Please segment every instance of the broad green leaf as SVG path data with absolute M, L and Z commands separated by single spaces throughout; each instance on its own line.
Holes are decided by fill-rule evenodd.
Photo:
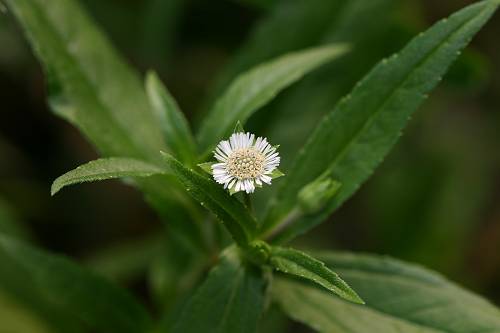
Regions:
M 344 299 L 354 303 L 363 304 L 364 302 L 338 275 L 338 274 L 326 267 L 324 263 L 302 252 L 297 250 L 278 247 L 272 247 L 269 262 L 276 269 L 284 273 L 306 279 L 321 286 Z
M 146 79 L 146 90 L 158 120 L 163 130 L 166 144 L 170 149 L 175 157 L 185 163 L 192 164 L 197 157 L 196 146 L 187 121 L 175 100 L 171 95 L 167 89 L 162 83 L 155 72 L 148 72 Z
M 163 153 L 164 160 L 172 173 L 176 176 L 185 187 L 189 194 L 203 206 L 215 214 L 218 219 L 224 224 L 238 244 L 245 247 L 252 239 L 255 233 L 257 224 L 255 220 L 240 201 L 225 191 L 222 186 L 216 183 L 212 180 L 195 172 L 191 169 L 187 168 L 169 154 Z
M 239 76 L 219 99 L 203 123 L 197 137 L 202 150 L 205 154 L 220 140 L 229 135 L 238 121 L 244 123 L 256 111 L 275 97 L 279 92 L 295 82 L 309 72 L 330 61 L 346 53 L 348 49 L 345 44 L 337 44 L 288 54 L 272 61 L 258 66 Z
M 99 30 L 75 0 L 9 0 L 5 1 L 24 29 L 35 52 L 43 63 L 49 78 L 50 103 L 55 111 L 78 127 L 105 155 L 126 156 L 151 160 L 157 159 L 158 153 L 164 146 L 159 125 L 155 120 L 139 77 L 119 56 Z
M 459 287 L 440 276 L 423 268 L 384 257 L 338 253 L 330 253 L 319 257 L 329 266 L 334 268 L 357 290 L 366 302 L 365 306 L 358 306 L 338 299 L 316 288 L 282 278 L 275 279 L 273 285 L 273 297 L 290 317 L 310 326 L 319 332 L 346 333 L 382 332 L 387 333 L 441 333 L 500 332 L 500 311 L 486 300 Z
M 148 332 L 151 327 L 151 320 L 143 306 L 138 303 L 124 290 L 119 288 L 100 277 L 84 270 L 63 257 L 45 253 L 8 237 L 0 234 L 0 253 L 7 258 L 10 262 L 1 261 L 0 265 L 12 265 L 12 269 L 19 268 L 23 273 L 16 277 L 29 288 L 34 285 L 45 302 L 60 309 L 61 313 L 69 312 L 91 329 L 100 332 Z
M 187 303 L 172 331 L 174 333 L 197 333 L 202 332 L 225 333 L 252 333 L 256 332 L 258 321 L 264 308 L 264 295 L 266 284 L 261 271 L 257 268 L 241 262 L 236 251 L 225 251 L 218 264 L 210 272 L 206 279 Z
M 487 22 L 498 6 L 498 1 L 487 0 L 474 4 L 441 21 L 409 43 L 400 53 L 380 62 L 354 89 L 351 94 L 344 98 L 330 114 L 321 122 L 297 157 L 294 166 L 290 171 L 264 223 L 264 232 L 272 229 L 283 220 L 296 204 L 296 193 L 306 184 L 320 176 L 330 176 L 342 183 L 342 188 L 321 213 L 300 219 L 290 227 L 285 232 L 277 241 L 286 241 L 304 232 L 319 223 L 351 196 L 372 173 L 374 169 L 383 159 L 398 139 L 410 116 L 426 98 L 426 94 L 436 86 L 450 65 L 479 29 Z
M 148 177 L 157 174 L 165 173 L 165 171 L 154 165 L 142 161 L 129 158 L 103 158 L 89 162 L 74 169 L 57 178 L 52 184 L 51 193 L 53 195 L 66 186 L 86 182 L 90 182 L 109 179 L 113 179 L 125 177 Z

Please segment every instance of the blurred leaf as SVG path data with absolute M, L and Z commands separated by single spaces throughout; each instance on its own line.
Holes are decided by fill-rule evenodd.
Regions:
M 125 291 L 109 283 L 105 280 L 84 270 L 63 257 L 44 253 L 12 239 L 7 236 L 0 235 L 0 250 L 24 271 L 24 275 L 18 276 L 18 279 L 28 285 L 34 285 L 39 290 L 47 302 L 55 304 L 59 308 L 69 311 L 76 316 L 92 329 L 102 332 L 146 332 L 150 329 L 151 321 L 146 310 Z
M 396 142 L 409 117 L 426 97 L 427 93 L 435 87 L 449 66 L 474 35 L 492 15 L 498 6 L 498 2 L 489 0 L 472 5 L 436 24 L 424 34 L 419 35 L 398 54 L 378 64 L 355 88 L 352 93 L 343 99 L 337 106 L 319 125 L 299 155 L 268 215 L 264 225 L 264 230 L 271 230 L 295 207 L 297 190 L 320 175 L 329 175 L 342 183 L 342 187 L 323 212 L 314 216 L 301 219 L 284 232 L 278 241 L 286 241 L 304 232 L 319 223 L 351 196 L 370 175 Z
M 53 332 L 41 318 L 39 318 L 33 313 L 19 304 L 13 299 L 0 291 L 0 320 L 2 327 L 2 332 L 15 333 L 46 333 Z
M 10 206 L 0 198 L 0 233 L 3 234 L 20 239 L 25 239 L 29 238 L 29 231 L 21 223 L 16 217 Z
M 500 311 L 487 301 L 457 286 L 438 275 L 420 267 L 383 257 L 349 254 L 329 253 L 319 257 L 329 266 L 334 268 L 357 290 L 366 302 L 364 307 L 345 302 L 313 287 L 283 278 L 276 278 L 273 284 L 273 297 L 290 317 L 312 327 L 319 332 L 350 332 L 354 333 L 377 332 L 391 333 L 408 332 L 430 333 L 445 332 L 461 333 L 480 332 L 496 332 L 500 330 Z
M 344 299 L 354 303 L 364 304 L 363 300 L 333 271 L 326 267 L 324 263 L 302 252 L 297 250 L 278 247 L 272 247 L 271 250 L 270 264 L 276 269 L 284 273 L 304 278 L 321 286 Z
M 256 111 L 275 97 L 281 91 L 301 78 L 309 72 L 347 52 L 347 46 L 342 44 L 322 47 L 289 54 L 267 63 L 258 66 L 238 77 L 218 100 L 213 108 L 204 121 L 198 134 L 198 140 L 204 153 L 220 140 L 230 134 L 239 120 L 243 123 Z
M 342 1 L 306 0 L 291 0 L 287 1 L 280 1 L 258 22 L 242 47 L 218 76 L 213 94 L 215 96 L 221 94 L 223 89 L 241 73 L 265 61 L 289 52 L 307 48 L 316 45 L 320 35 L 335 18 Z
M 165 171 L 154 165 L 142 161 L 129 158 L 101 158 L 81 165 L 75 169 L 70 171 L 59 177 L 52 183 L 51 194 L 54 195 L 64 187 L 85 182 L 89 182 L 127 177 L 148 177 L 157 174 L 165 173 Z
M 166 144 L 170 149 L 175 157 L 185 163 L 192 164 L 197 159 L 196 145 L 187 121 L 175 100 L 170 94 L 166 87 L 162 83 L 155 72 L 148 72 L 146 79 L 146 90 L 158 120 L 162 127 Z
M 110 246 L 86 258 L 85 265 L 90 269 L 111 280 L 128 283 L 144 274 L 148 269 L 156 257 L 160 255 L 163 243 L 165 240 L 164 235 L 160 232 L 160 237 L 156 235 L 142 239 L 125 242 L 121 242 L 115 245 Z
M 44 64 L 49 78 L 50 88 L 50 102 L 57 113 L 67 119 L 81 129 L 101 151 L 108 155 L 118 155 L 153 160 L 158 156 L 158 151 L 164 148 L 159 125 L 155 120 L 138 76 L 124 62 L 76 2 L 72 0 L 8 0 L 6 2 L 24 28 L 36 54 Z
M 183 0 L 147 0 L 142 20 L 142 32 L 140 37 L 140 41 L 137 51 L 146 56 L 149 63 L 153 62 L 155 67 L 160 66 L 160 68 L 167 68 L 169 59 L 174 49 L 177 35 L 179 22 L 183 17 L 183 12 L 186 5 L 187 1 Z
M 264 292 L 266 284 L 261 272 L 257 268 L 249 266 L 241 262 L 237 255 L 236 251 L 225 251 L 218 265 L 212 269 L 207 278 L 188 302 L 172 331 L 174 333 L 196 333 L 203 332 L 224 333 L 251 333 L 256 332 L 258 321 L 264 308 Z
M 178 161 L 170 155 L 163 153 L 164 159 L 171 172 L 177 177 L 192 197 L 198 201 L 203 206 L 212 212 L 226 227 L 230 232 L 236 242 L 241 246 L 245 247 L 251 240 L 255 233 L 257 225 L 255 220 L 246 209 L 244 205 L 239 200 L 232 196 L 219 185 L 210 179 L 200 175 L 192 170 L 185 167 Z
M 23 27 L 36 54 L 43 63 L 48 77 L 50 103 L 55 112 L 73 123 L 90 139 L 105 156 L 121 156 L 142 159 L 154 163 L 161 163 L 160 151 L 165 148 L 162 137 L 160 124 L 155 119 L 140 79 L 119 56 L 77 2 L 73 0 L 10 0 L 6 2 Z M 192 222 L 199 220 L 199 210 L 170 176 L 158 176 L 153 179 L 141 179 L 136 182 L 145 193 L 148 201 L 158 212 L 163 219 L 167 218 L 172 226 L 184 234 L 184 238 L 193 244 L 201 244 L 199 227 Z

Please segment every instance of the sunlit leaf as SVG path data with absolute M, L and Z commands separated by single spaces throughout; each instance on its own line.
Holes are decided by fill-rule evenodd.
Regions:
M 269 262 L 276 269 L 284 273 L 306 279 L 321 286 L 344 299 L 354 303 L 363 304 L 363 301 L 349 285 L 340 278 L 337 273 L 328 268 L 324 263 L 298 250 L 278 247 L 272 247 Z
M 51 193 L 53 195 L 60 191 L 63 187 L 84 182 L 89 182 L 127 177 L 147 177 L 152 175 L 165 173 L 166 171 L 154 165 L 142 161 L 129 158 L 104 158 L 89 162 L 74 169 L 57 178 L 52 184 Z

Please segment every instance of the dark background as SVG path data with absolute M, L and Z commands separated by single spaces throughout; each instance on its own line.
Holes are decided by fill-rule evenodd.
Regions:
M 322 248 L 336 248 L 385 254 L 426 265 L 500 304 L 500 49 L 499 45 L 500 17 L 497 13 L 453 67 L 440 86 L 414 117 L 398 145 L 362 189 L 324 224 L 296 242 L 300 245 Z M 48 249 L 68 254 L 84 262 L 112 246 L 158 233 L 162 227 L 154 213 L 144 202 L 140 192 L 114 181 L 71 187 L 52 199 L 49 192 L 51 182 L 59 175 L 98 156 L 92 146 L 71 126 L 51 113 L 46 106 L 44 79 L 41 69 L 10 14 L 2 13 L 0 21 L 0 209 L 18 222 L 35 242 Z M 85 0 L 84 5 L 125 57 L 142 72 L 150 68 L 156 69 L 192 122 L 196 124 L 214 94 L 237 72 L 263 60 L 282 53 L 271 45 L 254 49 L 246 40 L 257 38 L 253 30 L 275 12 L 287 16 L 284 4 L 256 6 L 257 1 L 231 1 Z M 337 65 L 326 66 L 288 90 L 249 123 L 249 128 L 268 135 L 272 142 L 282 144 L 284 172 L 296 151 L 318 119 L 377 61 L 399 49 L 415 34 L 470 2 L 453 0 L 427 1 L 397 1 L 362 21 L 351 32 L 360 48 Z M 281 39 L 285 51 L 327 42 L 329 26 L 311 28 L 308 24 L 274 31 L 269 36 L 269 44 L 284 35 L 291 39 L 290 46 Z M 330 38 L 342 40 L 342 32 Z M 133 285 L 140 291 L 140 282 Z

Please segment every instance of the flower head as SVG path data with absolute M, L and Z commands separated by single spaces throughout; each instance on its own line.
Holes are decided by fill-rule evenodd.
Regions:
M 212 165 L 212 173 L 216 182 L 224 185 L 224 188 L 232 190 L 234 192 L 244 191 L 248 193 L 254 192 L 256 186 L 262 186 L 262 183 L 271 184 L 272 176 L 272 172 L 279 166 L 280 160 L 279 154 L 274 147 L 269 144 L 266 138 L 258 137 L 256 140 L 254 134 L 241 132 L 232 134 L 229 140 L 220 142 L 214 151 L 214 155 L 218 162 Z

